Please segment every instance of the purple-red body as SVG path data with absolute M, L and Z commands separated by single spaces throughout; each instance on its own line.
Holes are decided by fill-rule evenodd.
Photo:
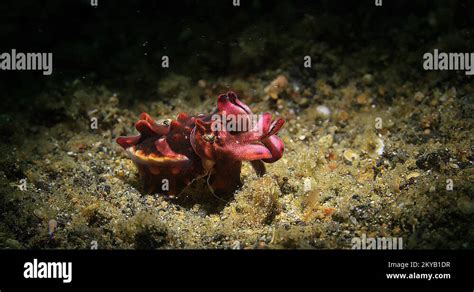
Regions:
M 258 175 L 262 175 L 266 172 L 264 162 L 271 163 L 276 161 L 282 157 L 284 146 L 283 142 L 276 134 L 284 124 L 283 118 L 272 121 L 270 113 L 265 113 L 256 118 L 247 105 L 240 101 L 234 92 L 218 95 L 217 108 L 209 115 L 189 116 L 185 113 L 178 114 L 177 119 L 165 124 L 157 124 L 147 113 L 142 113 L 139 121 L 134 125 L 140 134 L 136 136 L 118 137 L 116 142 L 124 148 L 137 167 L 142 178 L 146 193 L 159 192 L 177 196 L 194 180 L 201 177 L 207 179 L 212 190 L 217 194 L 232 194 L 241 184 L 240 176 L 242 161 L 250 161 Z M 227 126 L 233 123 L 232 127 Z

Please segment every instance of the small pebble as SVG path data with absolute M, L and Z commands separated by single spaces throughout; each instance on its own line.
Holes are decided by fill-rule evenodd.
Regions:
M 331 114 L 331 112 L 329 108 L 327 106 L 323 105 L 320 105 L 316 107 L 316 111 L 319 117 L 324 118 L 329 118 Z
M 358 95 L 356 99 L 357 103 L 357 104 L 362 105 L 364 105 L 368 103 L 368 95 L 367 93 L 363 93 L 359 95 Z
M 416 178 L 420 176 L 420 173 L 418 172 L 414 172 L 410 173 L 407 177 L 407 180 L 409 180 L 413 178 Z
M 356 218 L 352 216 L 349 217 L 349 218 L 351 222 L 355 225 L 359 224 L 358 223 Z
M 330 134 L 329 134 L 322 137 L 318 140 L 318 145 L 323 148 L 328 148 L 332 146 L 333 142 L 333 136 Z
M 372 74 L 365 74 L 362 79 L 365 84 L 368 85 L 372 84 L 374 80 L 374 78 Z
M 205 80 L 201 79 L 198 81 L 198 86 L 201 88 L 205 88 L 207 86 L 207 82 Z
M 279 75 L 264 89 L 265 93 L 266 93 L 273 99 L 278 99 L 278 95 L 282 92 L 287 88 L 289 83 L 287 77 L 283 75 Z
M 312 190 L 312 179 L 308 177 L 304 179 L 304 192 L 306 193 Z
M 455 163 L 449 163 L 449 166 L 453 169 L 459 169 L 459 166 Z
M 421 102 L 424 98 L 424 94 L 421 92 L 419 91 L 415 93 L 414 97 L 416 101 Z

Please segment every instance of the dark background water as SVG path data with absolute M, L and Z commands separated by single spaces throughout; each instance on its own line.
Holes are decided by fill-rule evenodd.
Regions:
M 0 52 L 10 52 L 12 48 L 24 52 L 53 52 L 53 76 L 44 76 L 39 72 L 0 72 L 1 97 L 5 102 L 3 108 L 15 107 L 26 108 L 34 94 L 53 88 L 61 88 L 65 81 L 79 79 L 90 85 L 104 84 L 148 98 L 150 90 L 155 90 L 158 79 L 173 72 L 189 76 L 194 80 L 232 75 L 237 77 L 280 68 L 289 72 L 298 71 L 294 63 L 300 65 L 302 56 L 309 55 L 317 58 L 325 48 L 315 46 L 322 43 L 329 48 L 339 48 L 334 53 L 340 59 L 322 69 L 333 72 L 357 51 L 368 49 L 380 54 L 407 54 L 406 61 L 421 68 L 421 59 L 410 59 L 407 55 L 414 51 L 432 51 L 440 36 L 444 36 L 444 47 L 449 50 L 466 52 L 474 48 L 474 1 L 421 1 L 383 1 L 383 7 L 375 7 L 373 0 L 361 1 L 334 0 L 316 1 L 284 1 L 242 0 L 240 7 L 234 7 L 231 0 L 221 1 L 125 1 L 99 0 L 98 7 L 92 7 L 89 1 L 80 0 L 62 1 L 3 1 L 0 13 Z M 170 69 L 161 69 L 161 58 L 164 54 L 170 57 Z M 379 64 L 373 63 L 375 70 Z

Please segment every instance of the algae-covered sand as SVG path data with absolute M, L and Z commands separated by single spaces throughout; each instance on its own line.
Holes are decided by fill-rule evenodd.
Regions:
M 20 136 L 28 135 L 29 139 L 19 147 L 13 142 L 2 146 L 2 247 L 7 248 L 89 248 L 96 241 L 100 248 L 350 248 L 352 237 L 402 237 L 406 248 L 470 248 L 473 242 L 472 216 L 474 209 L 472 194 L 472 111 L 458 101 L 468 91 L 473 91 L 471 86 L 430 91 L 411 84 L 399 89 L 396 100 L 389 104 L 380 101 L 386 93 L 383 84 L 376 84 L 368 74 L 336 87 L 318 79 L 313 86 L 297 89 L 290 78 L 288 87 L 274 99 L 266 96 L 264 88 L 267 83 L 259 78 L 238 81 L 226 80 L 193 84 L 183 76 L 174 76 L 162 81 L 163 95 L 181 94 L 168 104 L 161 101 L 138 103 L 132 107 L 121 107 L 119 96 L 104 88 L 84 89 L 80 84 L 72 85 L 69 94 L 73 95 L 68 121 L 49 128 L 25 128 Z M 225 84 L 241 93 L 241 98 L 257 112 L 269 110 L 286 119 L 287 123 L 280 133 L 286 147 L 284 157 L 276 163 L 267 165 L 268 174 L 258 178 L 247 164 L 243 170 L 244 186 L 228 201 L 211 197 L 199 202 L 180 203 L 157 194 L 151 195 L 142 194 L 137 170 L 113 138 L 122 134 L 135 133 L 132 125 L 141 111 L 146 111 L 156 118 L 173 118 L 180 112 L 197 113 L 206 112 L 214 106 L 215 96 L 225 88 Z M 48 233 L 48 221 L 57 220 L 53 240 Z M 97 130 L 89 128 L 94 116 L 99 121 Z M 26 178 L 26 191 L 18 187 L 22 178 Z M 447 190 L 447 179 L 453 180 L 453 191 Z M 378 118 L 382 121 L 382 128 L 376 129 Z M 319 105 L 324 105 L 331 113 L 325 112 Z
M 276 34 L 264 20 L 255 27 L 243 28 L 237 41 L 238 50 L 229 53 L 228 67 L 241 69 L 242 74 L 234 70 L 218 76 L 189 76 L 182 72 L 162 74 L 156 78 L 146 70 L 142 76 L 155 85 L 150 98 L 142 99 L 143 91 L 125 90 L 110 83 L 88 82 L 86 77 L 58 84 L 52 89 L 33 95 L 24 112 L 4 112 L 0 117 L 0 219 L 0 248 L 98 248 L 102 249 L 209 248 L 241 249 L 264 248 L 287 248 L 348 249 L 354 237 L 402 238 L 405 249 L 433 248 L 472 249 L 474 244 L 474 191 L 473 144 L 474 82 L 461 72 L 420 72 L 422 54 L 427 48 L 442 47 L 458 36 L 447 33 L 426 43 L 424 48 L 408 51 L 400 48 L 416 43 L 416 37 L 393 34 L 398 47 L 390 48 L 361 41 L 350 46 L 293 34 Z M 209 113 L 215 107 L 216 95 L 232 90 L 257 113 L 268 111 L 287 120 L 279 135 L 286 145 L 282 159 L 267 166 L 267 174 L 258 178 L 248 163 L 244 164 L 242 175 L 243 187 L 229 199 L 201 197 L 199 188 L 193 189 L 185 201 L 143 192 L 137 169 L 115 141 L 116 136 L 136 134 L 133 124 L 141 112 L 148 112 L 155 120 L 172 119 L 182 112 L 190 114 Z M 290 32 L 308 31 L 318 35 L 322 23 L 329 23 L 332 19 L 307 16 L 292 24 Z M 281 44 L 280 60 L 264 57 L 269 45 Z M 309 69 L 303 66 L 304 54 L 313 56 L 313 66 Z M 266 41 L 252 41 L 264 36 Z M 271 85 L 281 84 L 277 91 Z

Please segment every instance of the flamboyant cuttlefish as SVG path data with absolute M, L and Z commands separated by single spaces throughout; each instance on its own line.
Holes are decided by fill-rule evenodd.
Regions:
M 243 161 L 249 161 L 258 175 L 262 175 L 266 172 L 264 162 L 271 163 L 278 160 L 282 157 L 284 146 L 282 141 L 276 134 L 284 124 L 284 119 L 280 118 L 273 121 L 270 113 L 265 113 L 258 116 L 254 115 L 246 104 L 239 100 L 236 94 L 231 92 L 217 96 L 217 108 L 209 115 L 189 116 L 185 113 L 180 113 L 175 121 L 158 124 L 146 113 L 142 113 L 135 126 L 140 134 L 136 136 L 118 137 L 116 142 L 123 147 L 138 169 L 143 182 L 145 191 L 149 193 L 156 192 L 177 196 L 191 183 L 197 178 L 207 178 L 208 184 L 215 194 L 231 194 L 241 185 L 240 174 Z

